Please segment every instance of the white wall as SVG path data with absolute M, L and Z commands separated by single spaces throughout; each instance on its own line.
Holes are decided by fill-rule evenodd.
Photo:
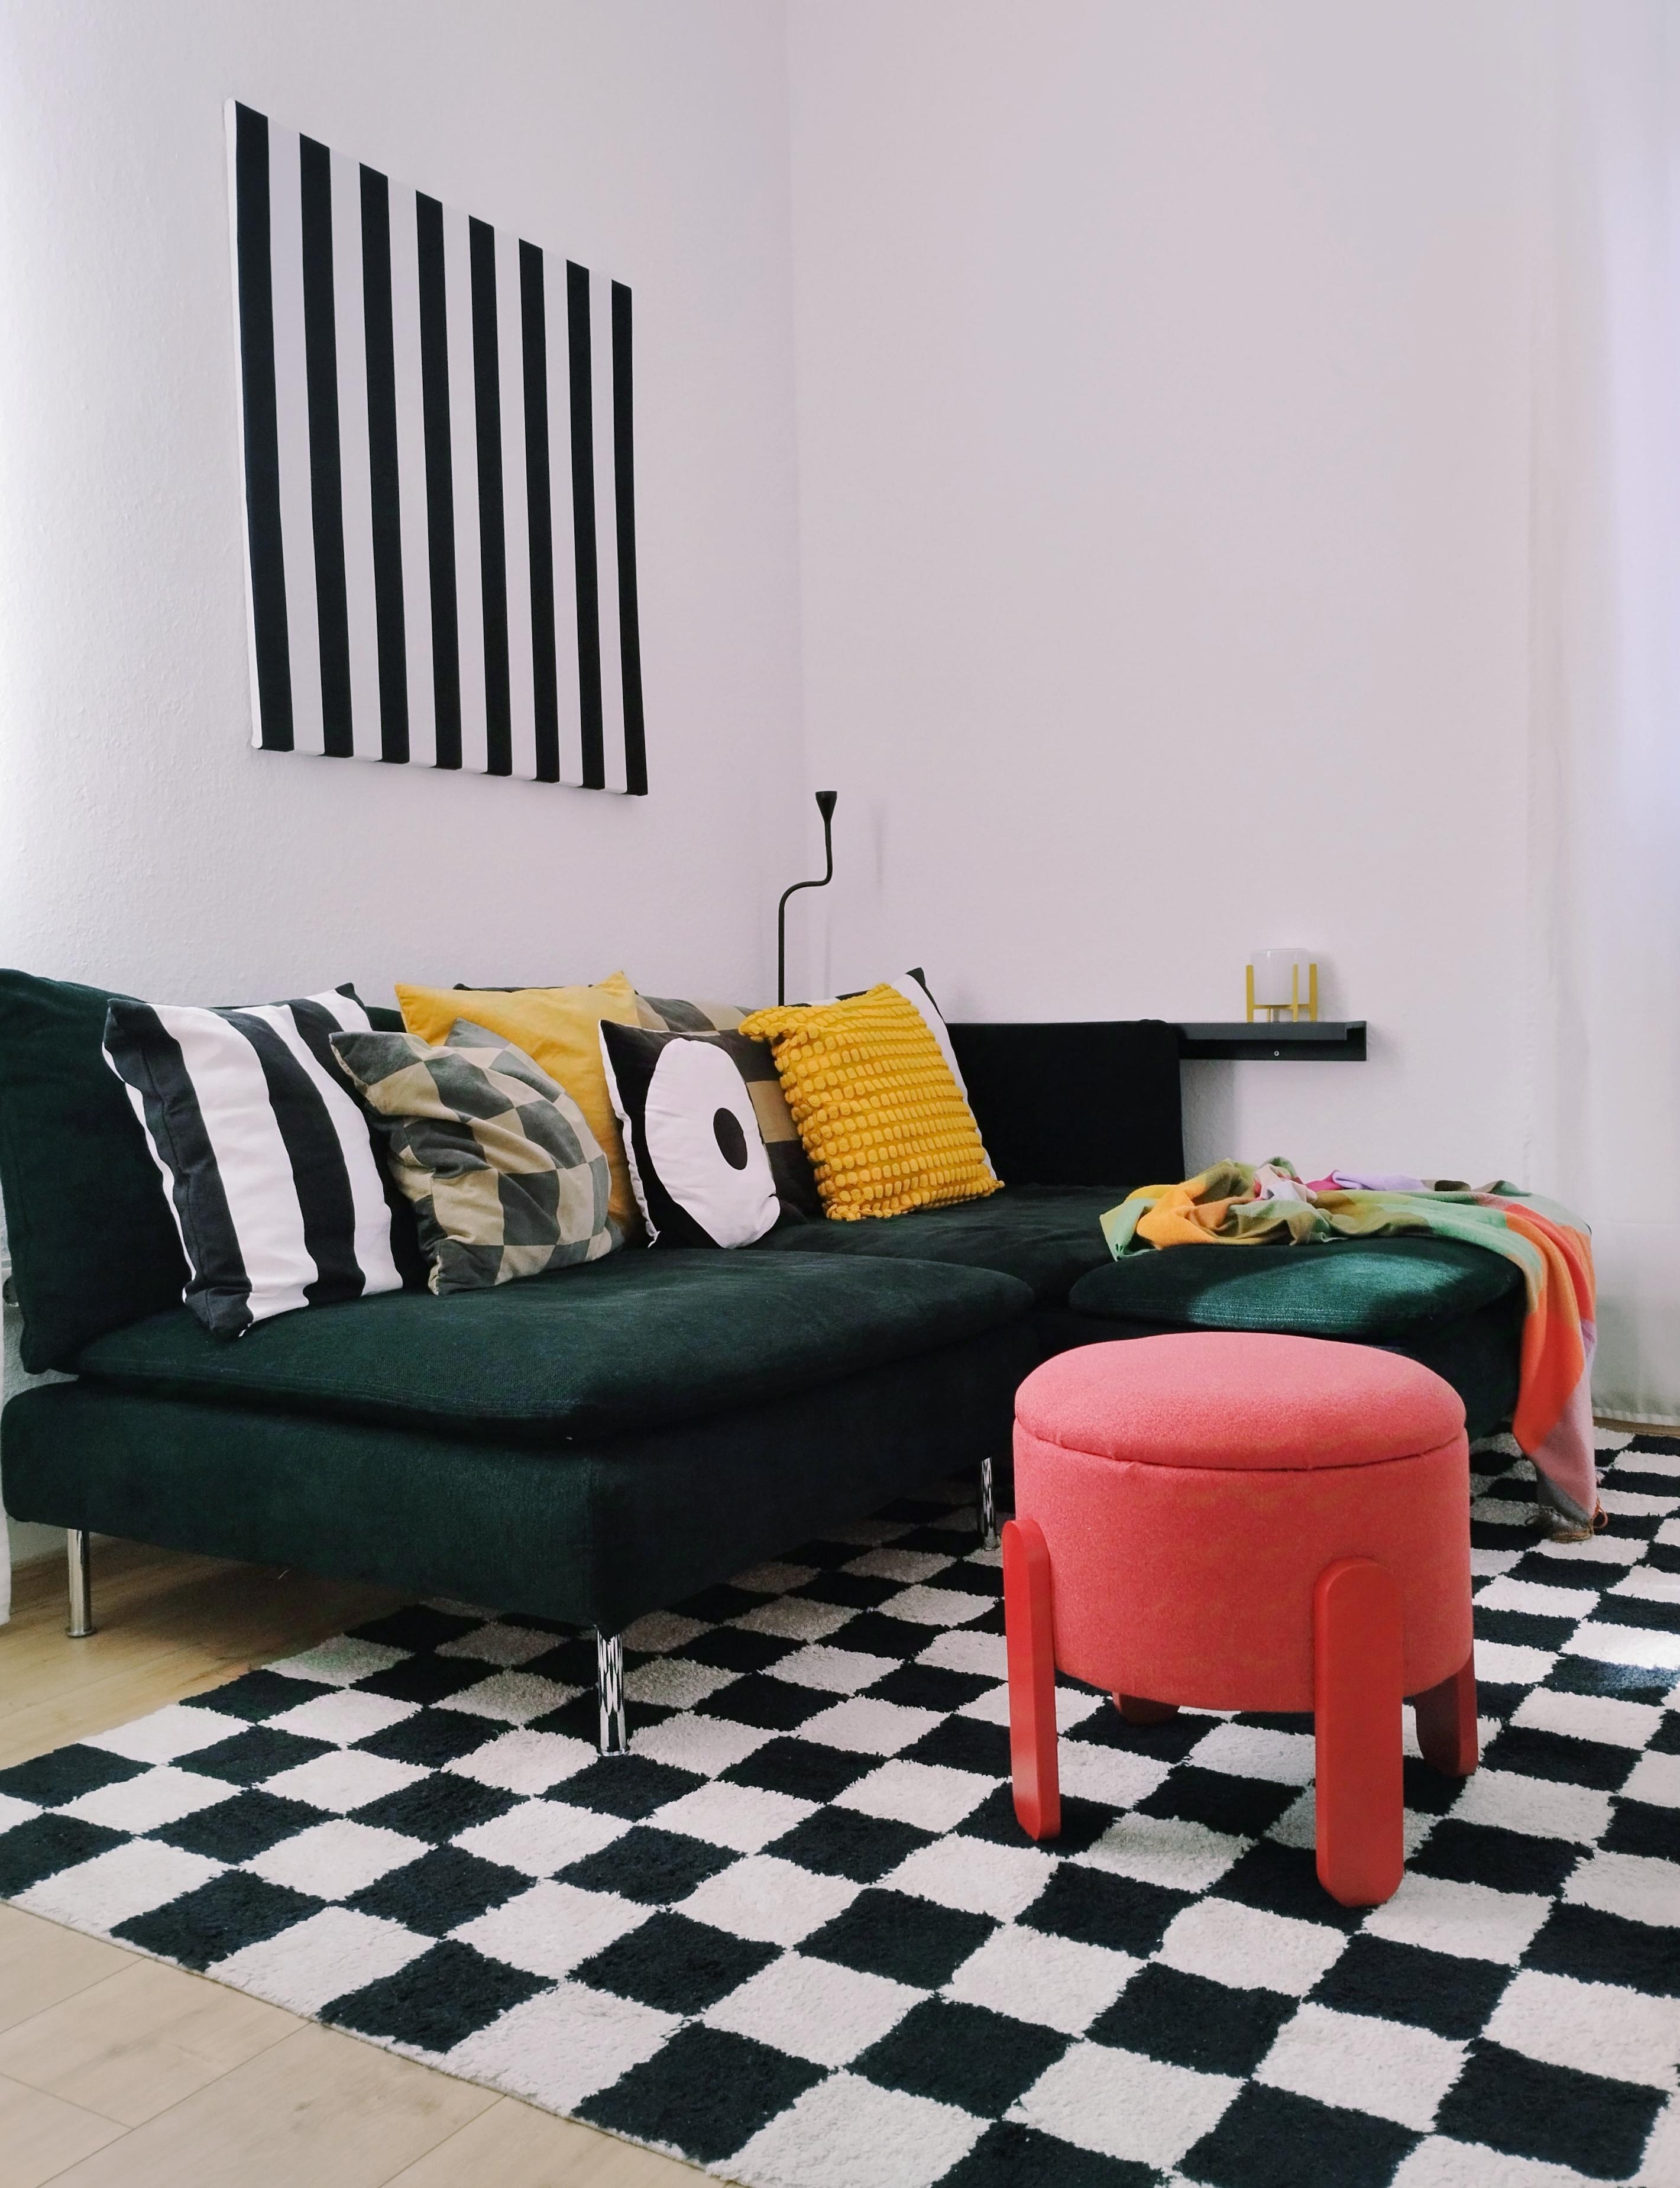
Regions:
M 919 961 L 955 1014 L 1236 1016 L 1250 948 L 1300 941 L 1327 962 L 1326 1012 L 1372 1021 L 1368 1065 L 1189 1067 L 1191 1151 L 1377 1164 L 1575 1188 L 1570 1105 L 1551 1085 L 1575 1024 L 1537 961 L 1559 905 L 1551 813 L 1530 824 L 1559 584 L 1536 507 L 1549 482 L 1541 314 L 1560 215 L 1552 136 L 1565 20 L 1591 44 L 1613 1 L 1037 0 L 0 0 L 0 960 L 186 1001 L 277 993 L 340 978 L 581 979 L 620 964 L 654 990 L 768 994 L 774 895 L 819 854 L 809 783 L 840 787 L 836 886 L 792 907 L 792 992 L 819 992 Z M 640 537 L 653 796 L 644 801 L 250 750 L 221 104 L 230 93 L 473 210 L 624 274 L 637 285 Z M 1680 1411 L 1672 1227 L 1616 1280 L 1612 1316 L 1649 1323 L 1610 1401 Z M 1590 270 L 1553 307 L 1572 325 L 1594 308 Z M 1664 0 L 1614 0 L 1615 16 L 1662 18 Z M 1657 1084 L 1632 1051 L 1618 1084 Z
M 178 1001 L 254 999 L 355 978 L 370 1000 L 388 1000 L 392 979 L 506 983 L 591 980 L 620 965 L 651 990 L 767 1000 L 774 990 L 772 917 L 800 774 L 785 27 L 776 0 L 0 0 L 0 961 Z M 223 108 L 230 94 L 454 203 L 628 279 L 636 290 L 639 555 L 651 795 L 645 799 L 251 749 Z M 20 1555 L 50 1546 L 41 1530 L 18 1530 Z
M 1553 245 L 1539 268 L 1536 315 L 1534 837 L 1536 1167 L 1593 1216 L 1602 1339 L 1593 1383 L 1602 1407 L 1632 1418 L 1680 1419 L 1680 1170 L 1670 1157 L 1680 1112 L 1680 14 L 1670 0 L 1564 0 L 1547 56 L 1555 82 L 1545 205 Z
M 171 1000 L 231 1001 L 354 978 L 387 999 L 392 980 L 590 980 L 620 965 L 652 990 L 766 997 L 774 973 L 770 917 L 799 764 L 784 28 L 775 0 L 710 0 L 702 8 L 617 0 L 0 0 L 0 961 Z M 637 296 L 638 522 L 651 783 L 647 799 L 251 750 L 223 109 L 230 93 L 409 182 L 631 281 Z
M 840 787 L 839 882 L 802 918 L 819 986 L 916 961 L 958 1015 L 1238 1017 L 1251 948 L 1304 942 L 1329 966 L 1325 1013 L 1369 1018 L 1369 1064 L 1201 1066 L 1190 1070 L 1192 1159 L 1230 1153 L 1483 1177 L 1521 1169 L 1530 490 L 1526 386 L 1535 121 L 1523 0 L 1209 3 L 1209 0 L 849 0 L 843 8 L 794 0 L 791 49 L 806 703 L 813 773 Z

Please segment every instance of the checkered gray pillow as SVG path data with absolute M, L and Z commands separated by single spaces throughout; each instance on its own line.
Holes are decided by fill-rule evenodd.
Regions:
M 524 1052 L 471 1021 L 457 1020 L 441 1049 L 409 1034 L 373 1032 L 339 1035 L 334 1051 L 371 1108 L 392 1175 L 414 1209 L 420 1243 L 431 1259 L 431 1289 L 437 1294 L 488 1287 L 601 1257 L 622 1242 L 607 1214 L 610 1175 L 606 1159 L 577 1103 Z

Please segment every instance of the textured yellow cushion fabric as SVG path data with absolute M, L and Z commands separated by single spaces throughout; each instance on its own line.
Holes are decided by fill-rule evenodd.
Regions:
M 408 1031 L 435 1046 L 445 1046 L 454 1023 L 463 1018 L 493 1031 L 533 1058 L 576 1102 L 608 1159 L 611 1175 L 609 1213 L 632 1242 L 642 1237 L 644 1229 L 634 1196 L 619 1125 L 608 1095 L 598 1030 L 602 1018 L 629 1026 L 639 1023 L 636 990 L 621 972 L 595 985 L 495 991 L 397 985 L 396 996 Z
M 768 1008 L 748 1016 L 740 1031 L 770 1041 L 790 1109 L 813 1166 L 826 1215 L 849 1221 L 976 1198 L 998 1190 L 973 1117 L 924 1018 L 896 989 L 882 984 L 857 996 L 823 1005 Z

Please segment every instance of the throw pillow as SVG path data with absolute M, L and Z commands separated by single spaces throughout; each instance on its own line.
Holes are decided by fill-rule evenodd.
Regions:
M 826 1215 L 844 1220 L 893 1215 L 985 1196 L 999 1188 L 972 1114 L 922 1012 L 894 987 L 883 983 L 856 997 L 817 1006 L 775 1007 L 754 1013 L 743 1023 L 743 1034 L 770 1041 L 788 1105 L 814 1168 Z
M 958 1089 L 967 1099 L 967 1089 L 944 1019 L 928 988 L 922 968 L 916 967 L 885 983 L 910 1002 L 928 1025 Z
M 647 1029 L 696 1032 L 732 1030 L 737 1027 L 747 1013 L 744 1007 L 724 1003 L 651 996 L 636 993 L 637 1023 Z M 528 992 L 525 989 L 476 986 L 476 993 L 508 995 Z M 475 984 L 456 983 L 455 992 L 465 993 L 475 989 Z M 618 973 L 600 985 L 611 986 L 624 978 Z
M 967 1097 L 967 1085 L 943 1016 L 926 984 L 925 974 L 919 967 L 881 984 L 893 988 L 911 1003 L 928 1024 L 960 1091 Z M 839 997 L 826 1000 L 854 1000 L 866 990 L 846 991 Z
M 637 993 L 638 1024 L 646 1029 L 700 1034 L 737 1029 L 747 1014 L 744 1008 L 717 1001 L 656 997 Z
M 603 1022 L 600 1034 L 610 1094 L 622 1125 L 635 1196 L 652 1240 L 672 1245 L 738 1247 L 763 1237 L 781 1221 L 806 1221 L 821 1214 L 815 1183 L 767 1046 L 735 1032 L 698 1034 L 650 1030 Z
M 608 1216 L 610 1176 L 606 1158 L 577 1102 L 527 1056 L 474 1023 L 454 1023 L 443 1047 L 410 1035 L 369 1031 L 336 1035 L 335 1052 L 371 1106 L 386 1141 L 391 1172 L 414 1207 L 421 1244 L 432 1259 L 429 1285 L 435 1294 L 482 1289 L 603 1256 L 619 1241 Z
M 368 1028 L 368 1014 L 348 985 L 319 995 L 245 1008 L 178 1008 L 114 999 L 106 1013 L 104 1055 L 126 1088 L 169 1194 L 189 1270 L 184 1300 L 211 1332 L 234 1336 L 277 1314 L 402 1288 L 388 1206 L 367 1118 L 335 1068 L 330 1042 L 336 1030 Z
M 626 1238 L 637 1235 L 640 1221 L 620 1131 L 607 1092 L 597 1028 L 603 1020 L 633 1025 L 638 1021 L 636 993 L 621 972 L 595 986 L 506 990 L 432 989 L 398 984 L 396 992 L 407 1029 L 431 1046 L 443 1046 L 456 1020 L 466 1019 L 496 1034 L 526 1054 L 574 1100 L 607 1159 L 612 1181 L 609 1212 Z

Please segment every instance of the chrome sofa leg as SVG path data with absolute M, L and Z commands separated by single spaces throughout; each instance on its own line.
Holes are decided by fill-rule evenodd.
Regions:
M 625 1713 L 622 1638 L 618 1635 L 606 1636 L 597 1631 L 596 1638 L 599 1719 L 599 1751 L 603 1756 L 629 1753 Z
M 69 1616 L 66 1631 L 70 1638 L 86 1638 L 94 1633 L 91 1598 L 91 1537 L 87 1531 L 73 1529 L 67 1531 L 67 1552 Z
M 993 1463 L 989 1456 L 979 1462 L 978 1523 L 983 1548 L 997 1548 L 1000 1541 L 995 1502 Z

